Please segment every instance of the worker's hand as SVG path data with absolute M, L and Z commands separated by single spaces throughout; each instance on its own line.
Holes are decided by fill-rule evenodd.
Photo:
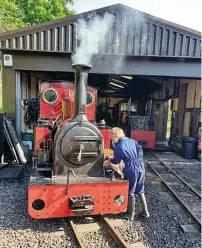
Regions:
M 117 165 L 110 163 L 111 168 L 121 176 L 121 178 L 124 178 L 123 174 Z
M 111 168 L 118 173 L 119 169 L 117 166 L 117 165 L 110 163 Z

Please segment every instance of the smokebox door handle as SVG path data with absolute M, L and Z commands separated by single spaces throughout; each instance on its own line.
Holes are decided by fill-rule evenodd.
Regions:
M 82 144 L 80 144 L 80 150 L 78 155 L 77 160 L 81 161 L 82 152 L 84 149 L 84 145 Z

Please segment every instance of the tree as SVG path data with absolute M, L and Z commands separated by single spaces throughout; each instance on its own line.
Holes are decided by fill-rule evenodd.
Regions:
M 74 11 L 67 8 L 67 4 L 73 4 L 73 0 L 16 0 L 17 3 L 21 9 L 23 13 L 23 21 L 26 27 L 27 26 L 48 21 L 55 20 L 66 17 L 75 13 Z
M 0 32 L 4 32 L 10 30 L 19 28 L 23 26 L 24 26 L 23 20 L 23 13 L 20 7 L 15 1 L 11 0 L 0 0 Z
M 0 33 L 3 32 L 40 23 L 48 21 L 55 20 L 69 16 L 76 13 L 72 10 L 68 9 L 67 4 L 73 4 L 73 0 L 0 0 Z
M 67 4 L 73 4 L 73 0 L 0 0 L 0 33 L 36 24 L 43 22 L 60 19 L 76 13 L 72 10 L 68 9 Z M 0 53 L 0 80 L 1 78 L 1 51 Z
M 23 20 L 23 13 L 20 7 L 16 3 L 15 1 L 11 0 L 0 0 L 0 33 L 3 32 L 9 31 L 10 30 L 19 28 L 24 26 Z M 1 63 L 1 59 L 2 55 L 0 50 L 0 86 L 2 82 Z M 1 94 L 0 96 L 0 103 L 1 101 Z

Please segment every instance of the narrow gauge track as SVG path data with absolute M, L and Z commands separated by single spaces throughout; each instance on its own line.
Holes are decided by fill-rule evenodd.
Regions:
M 100 248 L 120 248 L 141 247 L 139 246 L 144 247 L 143 243 L 139 243 L 131 245 L 132 244 L 127 244 L 121 237 L 120 233 L 119 232 L 116 228 L 121 225 L 121 221 L 119 220 L 111 220 L 105 217 L 101 216 L 98 216 L 94 217 L 83 217 L 78 219 L 80 220 L 76 220 L 72 219 L 68 221 L 74 234 L 76 238 L 80 248 L 89 248 L 93 247 Z
M 152 170 L 161 180 L 164 184 L 171 192 L 180 203 L 192 217 L 196 222 L 201 230 L 201 198 L 202 198 L 200 194 L 192 187 L 185 181 L 172 169 L 162 161 L 156 155 L 151 152 L 148 152 L 157 160 L 153 160 L 151 161 L 147 160 L 146 162 Z

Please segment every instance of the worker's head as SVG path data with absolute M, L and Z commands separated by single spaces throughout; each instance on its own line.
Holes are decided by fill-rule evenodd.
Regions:
M 110 139 L 115 143 L 117 143 L 118 142 L 120 138 L 125 137 L 125 135 L 122 129 L 117 127 L 116 127 L 112 129 L 111 128 L 110 135 Z

